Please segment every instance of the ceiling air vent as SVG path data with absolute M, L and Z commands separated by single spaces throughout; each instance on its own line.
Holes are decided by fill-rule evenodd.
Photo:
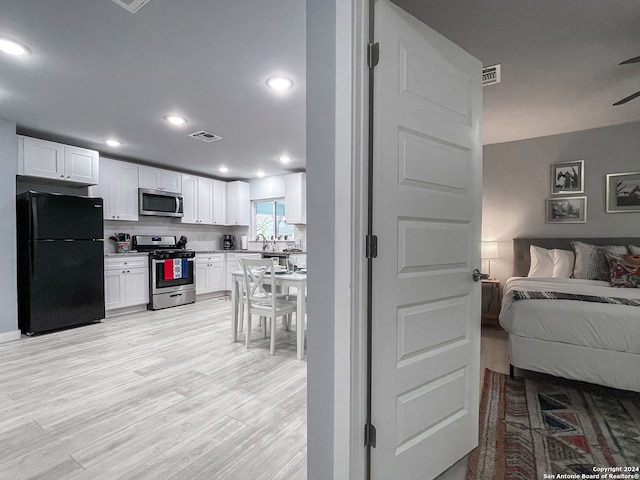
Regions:
M 501 64 L 496 64 L 482 68 L 482 85 L 486 86 L 499 83 L 501 82 Z
M 110 0 L 125 9 L 131 13 L 135 13 L 146 4 L 151 0 Z
M 194 132 L 188 135 L 190 137 L 209 143 L 222 139 L 223 138 L 219 136 L 203 130 L 195 132 Z

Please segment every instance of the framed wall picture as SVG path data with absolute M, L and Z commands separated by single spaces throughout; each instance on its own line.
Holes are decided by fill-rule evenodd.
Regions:
M 546 223 L 585 223 L 587 218 L 587 196 L 576 196 L 574 197 L 552 197 L 547 199 L 546 218 Z
M 584 160 L 571 161 L 555 163 L 551 165 L 551 195 L 557 195 L 584 193 Z
M 606 212 L 611 213 L 640 212 L 640 171 L 633 173 L 606 174 Z

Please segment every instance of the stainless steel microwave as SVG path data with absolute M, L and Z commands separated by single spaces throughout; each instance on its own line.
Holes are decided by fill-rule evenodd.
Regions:
M 180 194 L 166 191 L 150 189 L 145 189 L 139 188 L 139 214 L 144 215 L 178 217 L 183 217 L 183 198 Z

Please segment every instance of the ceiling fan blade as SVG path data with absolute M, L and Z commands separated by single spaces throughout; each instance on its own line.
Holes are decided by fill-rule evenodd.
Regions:
M 623 65 L 635 63 L 640 63 L 640 56 L 634 58 L 632 58 L 622 62 L 618 65 Z
M 640 91 L 637 92 L 613 104 L 613 106 L 616 106 L 624 104 L 638 97 L 640 97 Z

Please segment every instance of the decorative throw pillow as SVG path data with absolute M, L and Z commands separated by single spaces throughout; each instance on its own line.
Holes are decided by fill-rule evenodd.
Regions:
M 597 246 L 577 241 L 572 241 L 571 244 L 575 253 L 575 261 L 573 277 L 578 279 L 601 280 L 606 281 L 610 279 L 608 262 L 603 254 L 608 253 L 616 255 L 623 255 L 628 254 L 628 250 L 626 246 Z
M 553 263 L 553 269 L 552 278 L 570 278 L 573 272 L 574 267 L 575 255 L 572 251 L 557 249 L 550 250 Z
M 532 245 L 530 247 L 530 254 L 531 260 L 529 274 L 526 276 L 531 277 L 552 277 L 554 265 L 550 250 Z
M 623 256 L 606 253 L 605 256 L 608 262 L 610 271 L 610 282 L 612 287 L 629 288 L 640 288 L 640 255 L 623 255 Z
M 640 246 L 629 245 L 629 253 L 632 255 L 640 255 Z

